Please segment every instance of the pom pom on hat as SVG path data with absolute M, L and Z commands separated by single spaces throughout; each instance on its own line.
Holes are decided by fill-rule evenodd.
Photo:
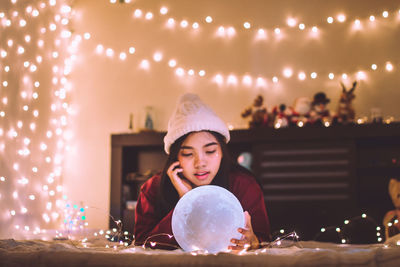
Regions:
M 225 123 L 204 103 L 201 100 L 197 95 L 188 93 L 180 97 L 176 108 L 168 123 L 168 131 L 164 139 L 164 148 L 166 153 L 169 154 L 170 146 L 178 139 L 182 136 L 188 133 L 206 130 L 217 132 L 224 136 L 226 143 L 230 140 L 230 136 L 229 131 Z

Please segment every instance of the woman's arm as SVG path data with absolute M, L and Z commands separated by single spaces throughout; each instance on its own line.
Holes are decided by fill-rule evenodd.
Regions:
M 178 246 L 175 240 L 172 236 L 172 231 L 171 222 L 173 210 L 170 211 L 165 217 L 160 220 L 157 217 L 155 207 L 156 200 L 155 195 L 149 194 L 149 189 L 152 183 L 147 183 L 142 186 L 139 196 L 135 212 L 135 225 L 134 229 L 135 241 L 135 245 L 144 245 L 145 241 L 147 247 L 170 249 L 176 249 Z

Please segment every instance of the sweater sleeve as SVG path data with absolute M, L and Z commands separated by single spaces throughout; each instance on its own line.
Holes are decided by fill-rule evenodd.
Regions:
M 259 185 L 253 177 L 249 176 L 244 176 L 240 175 L 234 179 L 232 187 L 232 191 L 237 197 L 242 205 L 244 211 L 248 211 L 251 217 L 251 222 L 253 230 L 260 242 L 270 241 L 271 240 L 269 219 L 267 213 L 264 198 L 263 192 Z
M 172 235 L 172 231 L 171 222 L 173 210 L 170 211 L 165 217 L 160 220 L 157 217 L 155 208 L 156 202 L 156 194 L 158 190 L 157 184 L 154 180 L 158 177 L 152 178 L 142 186 L 135 211 L 135 225 L 134 229 L 135 241 L 135 245 L 142 245 L 146 242 L 146 246 L 154 248 L 170 249 L 174 249 L 178 246 Z

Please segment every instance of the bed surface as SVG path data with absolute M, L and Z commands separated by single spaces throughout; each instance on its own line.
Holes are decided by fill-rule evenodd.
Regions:
M 35 240 L 22 240 L 6 239 L 0 240 L 0 266 L 12 267 L 17 266 L 126 266 L 260 266 L 386 266 L 400 266 L 400 237 L 396 236 L 384 244 L 360 245 L 342 245 L 310 241 L 303 241 L 288 243 L 283 247 L 277 247 L 246 252 L 241 255 L 227 253 L 195 255 L 179 250 L 170 251 L 146 249 L 139 247 L 118 245 L 114 248 L 117 243 L 110 242 L 102 237 L 88 239 L 85 243 L 87 247 L 83 247 L 81 242 L 69 240 L 53 240 L 49 241 Z

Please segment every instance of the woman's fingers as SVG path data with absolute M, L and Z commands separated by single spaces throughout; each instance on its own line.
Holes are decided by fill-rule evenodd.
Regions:
M 183 170 L 179 165 L 179 161 L 175 161 L 177 162 L 172 163 L 170 167 L 168 168 L 167 173 L 173 185 L 177 191 L 179 196 L 181 197 L 186 193 L 192 189 L 192 186 L 186 181 L 182 179 L 178 176 L 178 173 L 183 171 Z
M 257 248 L 259 244 L 259 242 L 253 231 L 251 223 L 251 218 L 250 214 L 246 211 L 244 212 L 245 220 L 245 227 L 243 228 L 238 228 L 238 232 L 242 234 L 242 238 L 240 239 L 234 239 L 236 238 L 231 239 L 231 243 L 235 245 L 236 246 L 229 246 L 229 249 L 234 250 L 239 250 L 251 248 Z
M 245 220 L 245 228 L 250 229 L 252 231 L 251 218 L 250 214 L 246 211 L 244 212 Z

